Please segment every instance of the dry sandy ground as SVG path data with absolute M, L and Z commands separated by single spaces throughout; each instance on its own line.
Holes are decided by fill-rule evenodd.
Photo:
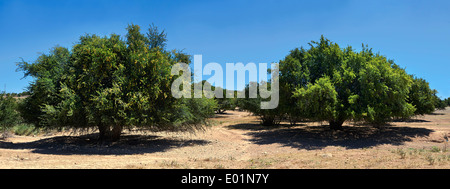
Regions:
M 275 168 L 281 169 L 302 168 L 439 168 L 450 169 L 450 150 L 445 141 L 445 135 L 450 136 L 450 107 L 445 110 L 437 111 L 432 115 L 420 116 L 406 122 L 394 122 L 380 129 L 348 123 L 344 126 L 344 131 L 332 131 L 320 123 L 305 123 L 289 128 L 287 124 L 276 127 L 269 127 L 259 126 L 257 118 L 245 112 L 231 111 L 212 119 L 212 125 L 205 130 L 194 134 L 184 133 L 168 133 L 164 132 L 152 133 L 134 132 L 126 131 L 119 142 L 106 144 L 99 144 L 96 140 L 96 133 L 87 134 L 59 133 L 48 136 L 14 136 L 0 140 L 0 168 L 105 168 L 133 169 L 162 168 L 211 168 L 215 169 L 228 168 L 242 169 Z

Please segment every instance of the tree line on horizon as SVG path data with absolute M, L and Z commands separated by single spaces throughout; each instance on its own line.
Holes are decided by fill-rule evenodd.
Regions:
M 251 112 L 259 117 L 263 125 L 275 125 L 285 120 L 293 124 L 304 121 L 327 121 L 332 129 L 341 129 L 344 121 L 352 121 L 378 125 L 400 118 L 404 119 L 433 112 L 437 108 L 441 109 L 450 105 L 450 98 L 442 100 L 437 97 L 437 91 L 430 89 L 428 81 L 409 74 L 392 60 L 388 59 L 364 45 L 362 50 L 358 52 L 351 47 L 343 48 L 322 36 L 319 41 L 312 41 L 308 50 L 302 47 L 293 49 L 284 59 L 279 61 L 279 106 L 274 109 L 260 109 L 262 97 L 248 98 L 249 85 L 244 90 L 246 97 L 242 99 L 216 98 L 174 98 L 171 94 L 171 84 L 179 76 L 171 74 L 171 67 L 178 62 L 190 63 L 190 56 L 178 50 L 166 50 L 166 33 L 151 24 L 146 34 L 141 33 L 139 26 L 131 24 L 127 28 L 127 33 L 124 37 L 114 34 L 102 37 L 88 34 L 81 36 L 71 49 L 58 46 L 52 48 L 48 54 L 41 54 L 32 64 L 23 60 L 18 63 L 18 71 L 24 72 L 24 77 L 32 76 L 34 80 L 30 84 L 26 93 L 29 97 L 17 101 L 12 95 L 0 95 L 0 124 L 2 128 L 9 127 L 20 121 L 47 128 L 98 128 L 100 140 L 119 140 L 123 129 L 136 127 L 149 129 L 155 131 L 169 130 L 178 131 L 190 131 L 201 128 L 208 118 L 236 107 Z

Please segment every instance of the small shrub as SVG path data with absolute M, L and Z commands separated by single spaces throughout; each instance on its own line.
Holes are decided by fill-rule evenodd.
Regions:
M 433 152 L 440 152 L 441 150 L 439 147 L 435 146 L 433 146 L 430 151 Z
M 17 135 L 21 135 L 28 136 L 30 135 L 39 133 L 39 129 L 37 129 L 34 125 L 30 124 L 22 123 L 17 125 L 13 127 L 12 128 L 12 132 Z
M 6 95 L 3 93 L 4 94 L 0 94 L 0 128 L 10 127 L 18 123 L 20 119 L 20 114 L 16 111 L 17 107 L 17 103 L 15 99 L 10 95 Z
M 405 159 L 407 154 L 407 152 L 403 149 L 397 149 L 396 153 L 400 155 L 400 159 Z
M 429 163 L 429 165 L 434 165 L 436 161 L 436 158 L 431 155 L 427 155 L 429 156 L 426 156 L 426 159 Z

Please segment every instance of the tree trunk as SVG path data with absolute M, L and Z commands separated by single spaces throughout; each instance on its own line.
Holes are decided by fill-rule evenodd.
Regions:
M 270 116 L 261 116 L 261 121 L 262 119 L 261 125 L 266 126 L 271 126 L 275 125 L 275 118 L 274 118 Z
M 99 141 L 103 141 L 106 140 L 108 135 L 109 135 L 110 131 L 109 127 L 102 124 L 100 124 L 98 125 L 99 133 Z
M 98 126 L 99 130 L 99 141 L 118 141 L 120 138 L 121 133 L 123 129 L 123 126 L 115 125 L 112 129 L 111 131 L 110 126 L 106 126 L 101 124 Z
M 110 138 L 111 136 L 111 141 L 118 141 L 120 138 L 121 133 L 123 129 L 124 128 L 120 125 L 115 125 L 112 130 L 111 134 Z
M 343 127 L 342 126 L 345 120 L 340 120 L 334 121 L 336 120 L 331 120 L 330 122 L 329 120 L 330 127 L 331 129 L 336 130 L 343 130 Z

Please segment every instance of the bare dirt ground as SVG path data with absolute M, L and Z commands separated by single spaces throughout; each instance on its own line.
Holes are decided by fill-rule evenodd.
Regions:
M 104 144 L 100 144 L 96 141 L 97 133 L 56 133 L 49 136 L 13 136 L 0 140 L 0 168 L 12 168 L 16 169 L 29 168 L 116 168 L 120 169 L 179 168 L 248 169 L 269 168 L 285 169 L 298 168 L 383 168 L 435 168 L 446 169 L 450 168 L 450 148 L 447 144 L 445 136 L 450 136 L 450 109 L 436 111 L 433 115 L 420 116 L 408 121 L 396 121 L 382 128 L 376 128 L 348 123 L 344 124 L 344 131 L 333 131 L 327 128 L 326 123 L 305 123 L 290 127 L 286 124 L 276 127 L 268 127 L 260 126 L 257 118 L 246 112 L 230 111 L 211 119 L 212 125 L 205 130 L 194 133 L 168 133 L 164 132 L 148 133 L 126 131 L 119 142 Z

